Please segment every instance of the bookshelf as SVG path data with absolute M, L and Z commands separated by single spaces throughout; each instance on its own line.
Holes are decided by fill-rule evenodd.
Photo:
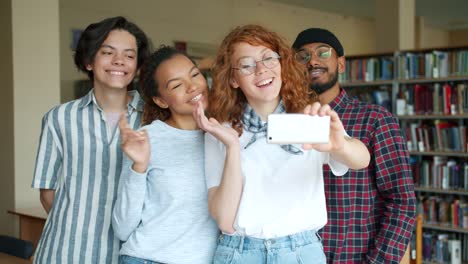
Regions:
M 464 196 L 468 196 L 468 191 L 461 189 L 443 189 L 439 188 L 423 187 L 415 187 L 415 191 L 419 193 L 423 193 L 446 194 L 459 195 Z
M 429 156 L 440 156 L 459 157 L 468 157 L 467 153 L 462 152 L 458 152 L 452 151 L 454 152 L 442 151 L 423 151 L 425 152 L 417 151 L 410 151 L 410 155 Z
M 342 86 L 345 87 L 349 88 L 352 87 L 366 87 L 371 86 L 369 87 L 376 86 L 385 86 L 392 85 L 393 83 L 393 81 L 385 80 L 381 80 L 377 81 L 357 81 L 342 83 Z
M 466 127 L 468 123 L 468 47 L 452 47 L 401 51 L 353 56 L 346 56 L 346 72 L 340 76 L 340 84 L 351 96 L 385 107 L 397 116 L 400 122 L 402 133 L 407 140 L 414 180 L 416 196 L 418 200 L 418 218 L 414 238 L 411 242 L 411 263 L 468 263 L 468 151 Z M 453 255 L 457 247 L 461 253 L 460 259 Z

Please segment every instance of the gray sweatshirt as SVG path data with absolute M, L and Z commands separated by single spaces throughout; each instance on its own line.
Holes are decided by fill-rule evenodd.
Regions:
M 124 163 L 119 183 L 116 203 L 113 211 L 112 222 L 115 235 L 124 242 L 120 251 L 120 255 L 127 255 L 153 261 L 174 264 L 206 264 L 211 263 L 215 251 L 218 232 L 217 225 L 208 213 L 207 194 L 204 172 L 204 134 L 199 130 L 194 131 L 176 129 L 160 121 L 155 122 L 142 128 L 147 130 L 150 139 L 151 149 L 150 164 L 146 173 L 137 173 L 131 169 L 132 163 L 127 157 Z

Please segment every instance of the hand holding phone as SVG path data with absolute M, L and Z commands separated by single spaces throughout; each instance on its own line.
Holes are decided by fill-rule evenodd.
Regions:
M 330 116 L 322 116 L 314 115 L 314 116 L 303 114 L 270 114 L 268 117 L 267 142 L 277 144 L 305 144 L 328 143 L 330 135 Z

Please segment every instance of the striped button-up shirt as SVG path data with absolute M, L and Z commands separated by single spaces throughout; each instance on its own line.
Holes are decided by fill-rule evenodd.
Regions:
M 416 202 L 409 162 L 409 155 L 397 121 L 394 116 L 382 107 L 361 102 L 349 97 L 343 89 L 340 94 L 330 104 L 331 108 L 338 113 L 346 131 L 350 136 L 361 140 L 367 147 L 371 154 L 371 160 L 368 168 L 360 170 L 351 170 L 345 175 L 341 177 L 335 177 L 325 170 L 325 188 L 328 216 L 328 223 L 321 232 L 328 263 L 399 263 L 411 238 L 415 217 Z
M 97 104 L 93 89 L 84 97 L 55 107 L 45 114 L 42 123 L 42 128 L 32 188 L 49 189 L 55 189 L 55 198 L 36 251 L 34 259 L 34 263 L 117 263 L 119 248 L 119 240 L 114 236 L 111 221 L 112 210 L 116 195 L 122 164 L 123 155 L 120 147 L 119 132 L 118 128 L 113 129 L 107 124 L 105 112 Z M 139 127 L 142 109 L 142 102 L 139 95 L 136 91 L 130 91 L 131 100 L 127 106 L 129 125 L 135 129 Z

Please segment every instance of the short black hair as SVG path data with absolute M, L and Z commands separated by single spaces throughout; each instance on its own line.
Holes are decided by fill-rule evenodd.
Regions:
M 86 65 L 91 64 L 94 60 L 96 54 L 99 49 L 112 30 L 123 30 L 128 32 L 135 37 L 137 45 L 137 70 L 148 57 L 150 53 L 150 42 L 145 33 L 135 24 L 129 21 L 125 18 L 121 16 L 107 18 L 99 22 L 88 25 L 81 35 L 78 41 L 74 56 L 74 62 L 77 68 L 81 71 L 87 73 L 91 81 L 95 80 L 93 72 L 86 69 Z

